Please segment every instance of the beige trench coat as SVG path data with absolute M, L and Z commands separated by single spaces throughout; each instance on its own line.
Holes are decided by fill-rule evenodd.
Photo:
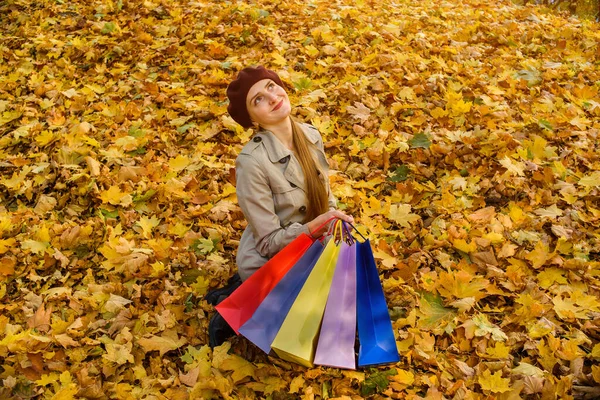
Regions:
M 303 171 L 294 153 L 288 149 L 270 131 L 259 131 L 244 147 L 236 160 L 236 190 L 238 202 L 248 223 L 240 241 L 236 260 L 240 276 L 244 281 L 278 252 L 302 233 L 309 234 L 308 226 L 302 223 L 305 217 L 307 204 Z M 329 167 L 325 155 L 321 136 L 317 129 L 307 124 L 300 124 L 302 130 L 312 145 L 313 155 L 325 177 L 330 209 L 336 208 L 336 201 L 331 191 L 327 177 Z

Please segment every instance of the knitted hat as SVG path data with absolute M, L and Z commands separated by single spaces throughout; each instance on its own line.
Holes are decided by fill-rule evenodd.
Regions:
M 246 101 L 247 95 L 250 89 L 255 83 L 264 79 L 271 79 L 278 85 L 282 87 L 284 86 L 278 75 L 273 71 L 267 69 L 261 66 L 255 68 L 251 67 L 245 68 L 239 72 L 237 78 L 228 85 L 227 92 L 227 96 L 229 100 L 228 112 L 232 118 L 244 128 L 248 128 L 252 126 L 252 122 L 246 107 Z

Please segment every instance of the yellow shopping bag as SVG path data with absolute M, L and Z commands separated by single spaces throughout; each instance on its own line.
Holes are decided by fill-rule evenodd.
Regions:
M 313 366 L 314 356 L 320 328 L 340 249 L 340 243 L 336 241 L 336 237 L 341 237 L 341 222 L 337 220 L 334 230 L 336 234 L 330 239 L 289 311 L 274 340 L 271 347 L 280 358 L 309 367 Z

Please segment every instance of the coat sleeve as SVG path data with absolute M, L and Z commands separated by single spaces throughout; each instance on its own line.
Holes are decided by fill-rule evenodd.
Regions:
M 293 223 L 283 228 L 280 220 L 275 211 L 273 196 L 269 183 L 269 179 L 264 170 L 252 155 L 241 153 L 236 160 L 236 192 L 239 204 L 252 230 L 257 250 L 261 256 L 271 258 L 278 252 L 302 233 L 310 235 L 307 224 Z

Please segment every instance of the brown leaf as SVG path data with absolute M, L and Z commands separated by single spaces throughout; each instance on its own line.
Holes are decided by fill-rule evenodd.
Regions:
M 50 321 L 53 309 L 51 305 L 47 311 L 43 303 L 39 308 L 38 308 L 33 316 L 27 320 L 27 326 L 31 329 L 36 329 L 41 332 L 48 332 L 50 329 Z

